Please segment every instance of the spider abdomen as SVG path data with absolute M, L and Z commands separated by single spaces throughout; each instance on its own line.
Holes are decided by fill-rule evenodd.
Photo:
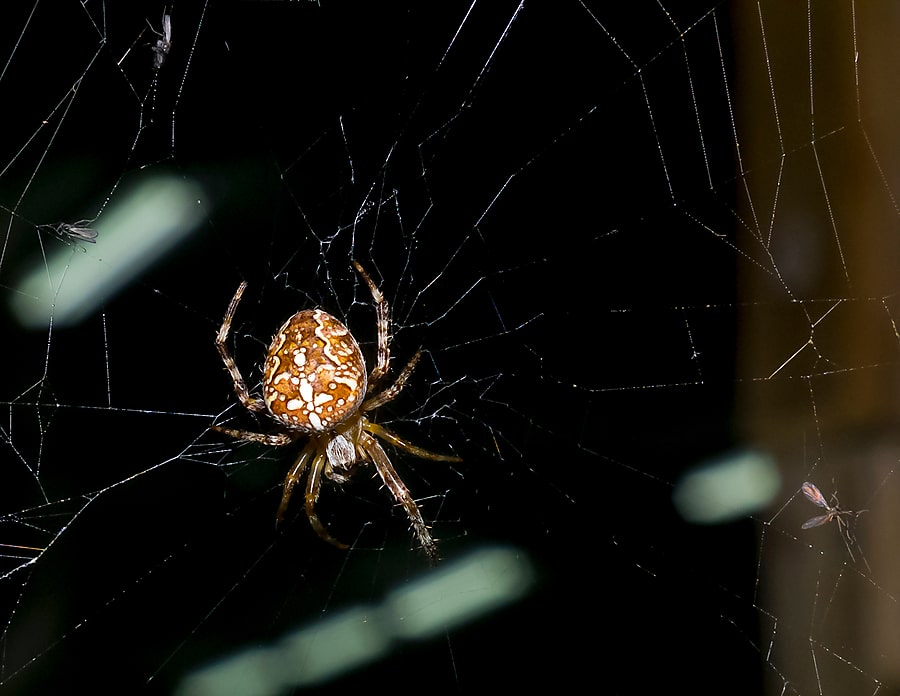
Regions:
M 263 395 L 268 410 L 275 418 L 289 428 L 309 433 L 328 432 L 358 411 L 366 394 L 367 386 L 367 372 L 361 350 L 346 326 L 330 314 L 319 309 L 299 311 L 289 319 L 274 336 L 266 358 L 263 380 Z

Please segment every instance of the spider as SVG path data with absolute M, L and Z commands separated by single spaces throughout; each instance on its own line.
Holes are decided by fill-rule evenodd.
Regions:
M 226 312 L 215 342 L 242 405 L 251 412 L 266 412 L 281 426 L 281 432 L 271 434 L 214 426 L 217 431 L 241 440 L 283 447 L 306 437 L 307 441 L 284 480 L 282 497 L 276 516 L 279 523 L 283 519 L 296 484 L 308 471 L 305 489 L 305 511 L 311 525 L 321 538 L 344 550 L 349 546 L 331 536 L 314 509 L 321 489 L 323 475 L 337 484 L 344 484 L 361 464 L 372 463 L 384 484 L 406 512 L 417 539 L 433 565 L 439 558 L 437 548 L 418 506 L 376 437 L 418 458 L 458 463 L 462 458 L 431 452 L 412 444 L 372 420 L 367 415 L 398 396 L 411 375 L 423 351 L 418 349 L 391 385 L 379 391 L 376 387 L 388 371 L 390 359 L 389 307 L 386 299 L 360 264 L 354 260 L 353 265 L 371 292 L 377 316 L 377 350 L 374 368 L 368 373 L 359 344 L 344 324 L 321 309 L 303 310 L 290 317 L 273 337 L 265 359 L 261 399 L 250 395 L 240 371 L 226 346 L 236 309 L 248 284 L 241 282 Z

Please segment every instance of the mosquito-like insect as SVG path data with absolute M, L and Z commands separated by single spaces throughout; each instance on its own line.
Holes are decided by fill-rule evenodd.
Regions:
M 150 29 L 159 37 L 156 42 L 152 47 L 154 54 L 154 70 L 159 70 L 163 65 L 172 45 L 172 36 L 171 15 L 164 11 L 162 19 L 162 32 L 157 32 L 150 24 Z
M 826 510 L 826 514 L 814 517 L 809 519 L 802 525 L 802 529 L 807 529 L 824 525 L 834 519 L 837 519 L 839 525 L 847 523 L 839 516 L 844 515 L 856 514 L 851 511 L 846 511 L 839 508 L 837 504 L 837 499 L 834 498 L 835 504 L 831 505 L 825 498 L 817 486 L 809 482 L 803 482 L 801 489 L 804 495 L 812 502 L 818 506 Z
M 39 225 L 40 228 L 49 229 L 59 237 L 64 240 L 69 239 L 91 243 L 95 243 L 98 233 L 96 229 L 90 226 L 90 220 L 81 220 L 74 223 L 59 223 L 55 224 Z
M 801 525 L 801 529 L 808 529 L 824 525 L 833 520 L 837 521 L 839 532 L 852 559 L 855 563 L 855 558 L 851 549 L 851 545 L 856 543 L 849 523 L 844 516 L 857 517 L 867 510 L 853 511 L 841 509 L 836 495 L 832 495 L 832 503 L 827 500 L 815 484 L 805 481 L 801 486 L 801 490 L 805 497 L 819 507 L 825 509 L 825 514 L 813 517 L 809 519 Z

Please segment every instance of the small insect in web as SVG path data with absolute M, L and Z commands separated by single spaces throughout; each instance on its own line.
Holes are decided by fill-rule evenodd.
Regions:
M 837 522 L 840 534 L 851 558 L 855 563 L 855 558 L 850 547 L 856 544 L 856 540 L 846 517 L 857 517 L 867 510 L 854 511 L 841 509 L 836 495 L 832 494 L 832 503 L 827 500 L 815 484 L 808 482 L 803 482 L 801 489 L 805 497 L 819 507 L 825 510 L 825 514 L 813 517 L 809 519 L 801 525 L 802 530 L 822 526 L 833 520 Z
M 98 233 L 96 229 L 90 226 L 90 220 L 81 220 L 75 223 L 59 223 L 51 225 L 40 225 L 41 228 L 48 229 L 64 240 L 69 240 L 82 241 L 95 244 Z
M 154 60 L 153 64 L 154 70 L 158 70 L 162 67 L 171 48 L 172 42 L 172 36 L 171 15 L 165 10 L 162 19 L 162 32 L 157 31 L 147 22 L 154 34 L 160 37 L 152 47 L 154 55 Z

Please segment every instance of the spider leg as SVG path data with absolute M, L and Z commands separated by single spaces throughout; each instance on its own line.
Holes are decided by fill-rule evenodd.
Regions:
M 357 271 L 367 284 L 372 295 L 376 310 L 377 334 L 377 350 L 376 363 L 369 376 L 369 382 L 370 386 L 376 383 L 387 373 L 390 361 L 389 340 L 389 306 L 384 296 L 360 264 L 354 260 L 353 265 Z
M 272 446 L 283 446 L 292 443 L 295 438 L 290 435 L 285 433 L 275 434 L 264 434 L 245 430 L 228 428 L 214 425 L 211 429 L 243 441 L 256 442 Z
M 364 413 L 375 409 L 394 399 L 404 387 L 422 354 L 422 350 L 420 348 L 412 357 L 392 385 L 380 393 L 367 399 L 363 404 L 361 409 Z
M 229 305 L 215 341 L 216 347 L 232 379 L 235 391 L 243 406 L 254 413 L 265 409 L 265 403 L 261 400 L 252 398 L 249 393 L 244 380 L 238 368 L 227 347 L 228 336 L 236 309 L 247 286 L 247 282 L 241 282 L 236 291 Z
M 315 505 L 321 488 L 322 476 L 327 458 L 324 451 L 317 451 L 316 455 L 312 462 L 311 470 L 308 476 L 305 498 L 305 510 L 311 525 L 318 535 L 324 540 L 341 549 L 347 549 L 348 545 L 332 537 L 319 519 L 315 509 Z
M 429 558 L 432 565 L 437 563 L 439 556 L 436 543 L 432 537 L 417 505 L 410 492 L 393 467 L 387 454 L 378 442 L 371 436 L 363 432 L 360 439 L 361 447 L 374 464 L 379 475 L 394 497 L 404 509 L 411 523 L 414 532 L 419 542 Z
M 295 463 L 288 473 L 284 481 L 282 499 L 277 512 L 276 518 L 279 523 L 283 520 L 286 511 L 295 486 L 305 471 L 311 459 L 316 452 L 316 446 L 314 442 L 310 441 L 302 450 Z
M 381 425 L 369 422 L 366 418 L 363 422 L 363 429 L 368 432 L 390 443 L 399 449 L 420 458 L 436 461 L 441 461 L 458 462 L 463 461 L 461 457 L 449 455 L 444 455 L 432 452 L 412 444 Z

